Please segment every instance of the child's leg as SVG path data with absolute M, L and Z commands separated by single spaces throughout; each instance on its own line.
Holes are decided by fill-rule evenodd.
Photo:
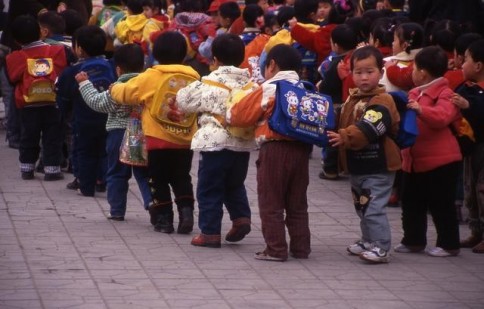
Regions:
M 124 164 L 119 161 L 119 151 L 125 131 L 124 129 L 115 129 L 108 132 L 106 142 L 106 147 L 108 166 L 107 177 L 107 199 L 110 206 L 110 215 L 113 217 L 124 217 L 126 212 L 127 197 L 128 187 L 129 189 L 128 181 L 131 176 L 131 166 Z
M 192 164 L 193 152 L 189 149 L 174 149 L 169 151 L 170 162 L 174 162 L 172 171 L 171 172 L 170 184 L 175 196 L 175 204 L 176 202 L 179 216 L 179 222 L 177 232 L 184 234 L 189 233 L 193 230 L 194 218 L 193 220 L 194 198 L 193 187 L 190 174 Z
M 395 173 L 393 172 L 369 175 L 351 175 L 350 180 L 352 189 L 357 195 L 357 202 L 355 205 L 357 213 L 361 219 L 360 224 L 362 232 L 362 241 L 370 243 L 388 252 L 391 247 L 391 235 L 390 228 L 385 208 L 391 195 Z
M 147 167 L 138 166 L 134 166 L 133 169 L 133 173 L 139 188 L 143 201 L 143 203 L 144 207 L 147 211 L 149 206 L 152 202 L 151 190 L 149 184 L 149 172 Z
M 458 170 L 458 163 L 454 162 L 437 168 L 429 172 L 430 178 L 427 185 L 429 197 L 429 208 L 437 233 L 437 237 L 436 246 L 446 250 L 458 250 L 460 246 L 459 241 L 459 227 L 457 219 L 457 215 L 454 204 L 456 187 L 456 182 Z
M 42 128 L 42 143 L 43 163 L 46 176 L 47 178 L 49 174 L 61 174 L 60 163 L 62 155 L 62 141 L 61 122 L 59 110 L 54 106 L 47 106 L 42 108 L 41 117 L 43 123 Z
M 35 165 L 39 155 L 40 149 L 39 145 L 41 132 L 41 120 L 39 116 L 39 108 L 25 108 L 19 109 L 21 124 L 21 133 L 19 153 L 20 167 L 22 173 L 32 173 L 32 179 Z

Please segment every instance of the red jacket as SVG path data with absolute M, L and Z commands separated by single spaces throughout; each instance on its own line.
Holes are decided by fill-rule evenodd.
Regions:
M 450 70 L 446 72 L 444 76 L 448 81 L 449 82 L 449 86 L 452 90 L 456 90 L 457 87 L 465 81 L 464 75 L 462 70 Z
M 305 48 L 318 54 L 318 64 L 322 63 L 323 60 L 330 54 L 331 50 L 331 43 L 330 45 L 331 34 L 333 30 L 337 25 L 335 24 L 330 24 L 323 26 L 319 27 L 316 31 L 314 31 L 305 27 L 300 24 L 296 24 L 291 31 L 291 37 L 295 40 Z
M 462 158 L 459 146 L 455 137 L 449 127 L 461 119 L 460 109 L 450 101 L 454 92 L 448 87 L 448 81 L 444 78 L 439 78 L 428 84 L 412 89 L 409 93 L 409 100 L 415 100 L 420 104 L 422 111 L 417 120 L 419 134 L 413 146 L 402 150 L 402 157 L 403 161 L 402 168 L 404 172 L 426 172 L 447 164 L 461 160 Z

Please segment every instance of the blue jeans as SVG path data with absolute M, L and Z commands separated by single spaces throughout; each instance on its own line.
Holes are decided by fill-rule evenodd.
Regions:
M 208 235 L 221 235 L 221 225 L 223 214 L 223 203 L 225 205 L 232 221 L 238 218 L 246 217 L 250 218 L 251 214 L 244 182 L 247 175 L 248 165 L 250 156 L 250 152 L 238 152 L 227 150 L 210 152 L 201 152 L 198 173 L 197 197 L 199 208 L 199 227 L 202 233 Z
M 365 175 L 350 175 L 350 180 L 352 192 L 354 196 L 356 212 L 360 218 L 360 226 L 362 234 L 362 241 L 374 244 L 384 250 L 389 251 L 391 247 L 391 233 L 389 224 L 385 209 L 391 194 L 395 176 L 395 172 L 388 172 L 388 173 Z
M 110 214 L 113 216 L 119 216 L 124 217 L 126 212 L 127 196 L 129 186 L 128 182 L 133 173 L 138 184 L 143 200 L 144 209 L 147 209 L 151 201 L 151 191 L 148 184 L 148 171 L 147 167 L 136 167 L 124 164 L 119 161 L 119 151 L 125 131 L 125 129 L 115 129 L 109 131 L 107 135 L 106 146 L 106 151 L 108 155 L 108 169 L 106 177 L 107 179 L 107 199 L 110 206 Z

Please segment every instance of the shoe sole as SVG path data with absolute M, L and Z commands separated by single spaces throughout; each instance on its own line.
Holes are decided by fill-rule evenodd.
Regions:
M 249 234 L 251 230 L 251 229 L 250 225 L 241 225 L 237 231 L 237 232 L 232 235 L 227 235 L 225 238 L 226 241 L 231 242 L 236 242 L 240 241 L 245 238 L 245 236 Z
M 178 226 L 177 231 L 178 234 L 188 234 L 192 232 L 194 223 L 193 219 L 191 220 L 185 220 Z
M 286 260 L 282 258 L 274 257 L 270 256 L 262 252 L 257 252 L 254 256 L 255 259 L 258 260 L 268 261 L 279 262 L 283 262 Z
M 389 258 L 387 257 L 383 258 L 379 258 L 379 260 L 375 260 L 367 258 L 362 254 L 359 255 L 359 256 L 361 260 L 363 260 L 374 264 L 389 263 Z
M 192 241 L 191 245 L 200 247 L 215 248 L 221 248 L 221 244 L 219 243 L 205 243 L 201 244 L 193 243 Z
M 169 228 L 159 228 L 155 226 L 154 229 L 155 232 L 165 233 L 166 234 L 170 234 L 174 232 L 174 228 L 173 227 Z

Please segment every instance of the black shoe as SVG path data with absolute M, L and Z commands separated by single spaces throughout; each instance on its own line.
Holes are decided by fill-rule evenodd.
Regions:
M 64 179 L 64 175 L 63 174 L 59 172 L 60 173 L 46 173 L 44 176 L 44 181 L 53 181 L 60 180 Z
M 122 216 L 113 216 L 109 215 L 107 218 L 108 220 L 117 221 L 124 221 L 124 217 Z
M 29 180 L 34 179 L 34 171 L 28 171 L 26 172 L 21 172 L 21 178 L 24 180 Z
M 74 179 L 74 180 L 66 185 L 66 188 L 72 190 L 78 190 L 80 187 L 79 183 L 77 178 Z
M 188 207 L 186 207 L 179 210 L 179 222 L 177 230 L 178 235 L 179 234 L 187 234 L 193 231 L 194 220 L 193 219 L 193 209 Z
M 170 233 L 174 232 L 173 219 L 173 212 L 169 213 L 161 214 L 158 218 L 158 222 L 157 222 L 154 227 L 154 231 L 164 233 L 170 234 Z
M 104 183 L 97 183 L 95 186 L 95 192 L 106 192 L 106 184 Z

